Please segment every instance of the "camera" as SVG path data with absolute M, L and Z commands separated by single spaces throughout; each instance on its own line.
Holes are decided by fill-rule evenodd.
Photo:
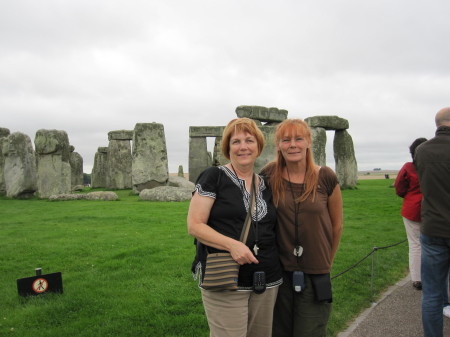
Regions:
M 266 283 L 265 272 L 263 271 L 258 271 L 253 273 L 253 289 L 256 294 L 262 294 L 266 289 Z
M 300 271 L 294 271 L 293 274 L 293 280 L 292 278 L 293 283 L 293 287 L 296 292 L 300 292 L 304 289 L 305 285 L 304 278 L 304 273 Z

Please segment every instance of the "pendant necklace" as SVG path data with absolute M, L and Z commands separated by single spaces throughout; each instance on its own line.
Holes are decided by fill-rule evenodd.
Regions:
M 253 247 L 254 255 L 257 256 L 258 254 L 259 249 L 258 242 L 258 207 L 257 200 L 255 182 L 256 184 L 255 179 L 254 180 L 255 174 L 253 172 L 252 179 L 252 184 L 250 193 L 249 204 L 249 209 L 248 211 L 250 215 L 250 219 L 254 229 L 255 237 L 255 243 Z M 253 221 L 252 212 L 252 199 L 251 201 L 252 190 L 254 191 L 253 196 L 255 200 L 255 211 L 256 221 Z M 230 163 L 230 167 L 231 166 L 236 177 L 238 181 L 239 186 L 244 197 L 245 199 L 245 193 L 240 183 L 239 182 L 239 178 L 235 170 L 233 165 Z M 245 178 L 244 180 L 244 189 L 245 187 Z
M 292 184 L 291 181 L 288 169 L 286 165 L 286 169 L 288 177 L 289 184 L 293 200 L 294 206 L 294 215 L 295 237 L 295 244 L 293 252 L 293 255 L 297 257 L 297 261 L 298 263 L 298 259 L 302 256 L 303 252 L 303 248 L 300 244 L 299 239 L 298 229 L 299 227 L 298 220 L 298 216 L 299 212 L 300 202 L 297 203 L 295 197 Z M 304 187 L 304 183 L 302 186 L 302 191 L 303 191 Z M 304 192 L 301 192 L 300 196 L 301 194 Z

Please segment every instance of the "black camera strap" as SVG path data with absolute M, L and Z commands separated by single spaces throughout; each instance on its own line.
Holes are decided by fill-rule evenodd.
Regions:
M 297 264 L 299 263 L 299 259 L 303 253 L 303 248 L 300 244 L 299 233 L 299 229 L 298 218 L 300 206 L 300 201 L 297 202 L 295 197 L 293 185 L 291 181 L 288 169 L 286 165 L 286 170 L 287 172 L 289 185 L 291 192 L 292 197 L 294 206 L 294 218 L 295 236 L 294 249 L 293 253 L 297 258 Z M 302 184 L 302 189 L 300 194 L 299 197 L 303 194 L 304 188 L 304 184 Z

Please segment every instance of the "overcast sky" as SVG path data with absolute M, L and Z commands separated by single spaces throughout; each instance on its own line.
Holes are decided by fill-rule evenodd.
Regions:
M 126 0 L 15 0 L 0 2 L 0 126 L 27 134 L 33 142 L 37 129 L 55 129 L 67 131 L 71 143 L 84 159 L 84 171 L 90 174 L 97 147 L 108 145 L 107 133 L 112 130 L 133 129 L 136 123 L 155 122 L 164 124 L 170 172 L 177 172 L 179 164 L 188 172 L 189 126 L 224 125 L 235 116 L 235 108 L 240 105 L 256 105 L 286 109 L 289 117 L 304 118 L 319 115 L 335 115 L 349 120 L 359 170 L 398 169 L 410 158 L 408 147 L 416 137 L 434 137 L 434 116 L 439 109 L 450 104 L 450 2 L 446 0 L 339 0 L 220 0 Z M 333 154 L 327 151 L 329 166 L 334 166 Z M 330 149 L 334 134 L 327 132 Z

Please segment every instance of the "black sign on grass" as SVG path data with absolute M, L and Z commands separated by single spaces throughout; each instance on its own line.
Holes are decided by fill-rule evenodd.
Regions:
M 36 276 L 18 279 L 17 280 L 18 295 L 23 296 L 34 296 L 46 293 L 48 292 L 63 293 L 62 278 L 61 272 L 41 275 L 41 269 L 37 267 L 36 272 Z

